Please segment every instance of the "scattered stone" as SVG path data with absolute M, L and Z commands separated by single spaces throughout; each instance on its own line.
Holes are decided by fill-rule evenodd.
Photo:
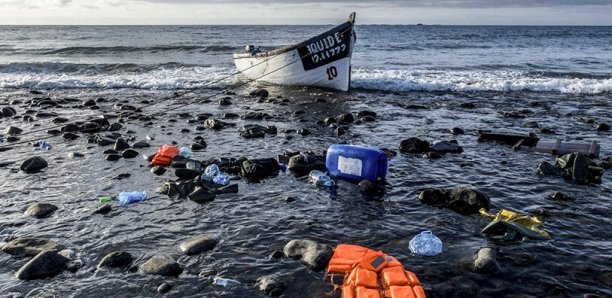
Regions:
M 463 215 L 478 214 L 480 208 L 490 209 L 490 199 L 486 195 L 471 189 L 457 188 L 459 189 L 428 189 L 422 192 L 419 196 L 421 202 L 435 207 L 448 208 Z
M 303 129 L 299 129 L 297 132 L 297 134 L 299 134 L 303 136 L 306 136 L 311 134 L 311 133 L 308 129 L 302 128 Z
M 174 260 L 170 258 L 166 257 L 158 256 L 154 256 L 142 265 L 140 269 L 143 273 L 155 275 L 170 276 L 177 277 L 181 274 L 183 270 L 179 264 Z
M 53 251 L 42 251 L 31 260 L 20 268 L 16 273 L 16 277 L 23 280 L 44 279 L 42 278 L 53 277 L 63 272 L 67 267 L 69 260 L 66 258 Z
M 202 150 L 207 148 L 207 143 L 202 139 L 198 139 L 193 143 L 191 144 L 190 149 L 194 151 L 197 151 Z
M 326 126 L 328 126 L 337 122 L 336 118 L 328 117 L 324 119 L 323 122 Z
M 92 99 L 90 99 L 85 101 L 81 104 L 85 107 L 89 107 L 94 106 L 96 105 L 96 101 Z
M 462 153 L 464 149 L 460 146 L 459 146 L 456 140 L 453 140 L 449 141 L 437 141 L 432 143 L 429 149 L 436 152 L 444 154 L 445 153 Z
M 179 178 L 183 180 L 191 180 L 200 175 L 202 173 L 201 172 L 196 170 L 184 168 L 179 168 L 175 170 L 175 175 Z
M 134 148 L 147 148 L 152 146 L 147 142 L 145 140 L 141 140 L 141 141 L 136 142 L 131 146 Z
M 532 128 L 539 129 L 540 127 L 539 123 L 535 121 L 527 121 L 523 123 L 523 127 L 530 128 Z
M 139 154 L 138 152 L 132 149 L 127 149 L 123 151 L 121 155 L 124 158 L 129 159 L 137 157 Z
M 73 133 L 71 133 L 67 132 L 69 133 L 64 133 L 62 137 L 65 139 L 70 140 L 75 140 L 79 138 L 80 136 Z
M 10 126 L 6 128 L 4 132 L 5 135 L 17 135 L 22 133 L 24 131 L 18 127 Z
M 354 117 L 352 113 L 343 113 L 337 117 L 338 122 L 349 123 L 353 123 L 354 121 Z
M 120 159 L 121 159 L 122 156 L 117 154 L 110 154 L 105 157 L 105 159 L 108 161 L 116 161 Z
M 116 180 L 121 180 L 131 177 L 131 174 L 129 173 L 122 173 L 120 174 L 119 174 L 111 178 L 111 179 Z
M 208 119 L 205 121 L 205 125 L 209 128 L 211 129 L 218 130 L 224 128 L 227 124 L 228 123 L 219 120 L 213 119 Z
M 155 166 L 151 168 L 150 171 L 152 173 L 159 176 L 164 174 L 166 172 L 166 168 L 161 166 Z
M 292 240 L 286 244 L 283 250 L 284 255 L 298 260 L 309 268 L 317 272 L 322 270 L 327 267 L 328 264 L 333 252 L 332 248 L 327 245 L 321 244 L 311 240 Z
M 497 261 L 496 262 L 496 257 L 497 253 L 495 249 L 486 247 L 480 249 L 474 259 L 472 270 L 479 273 L 493 273 L 499 270 L 499 265 Z
M 205 235 L 203 236 L 195 237 L 181 243 L 179 248 L 184 254 L 189 255 L 194 255 L 211 250 L 218 244 L 218 240 L 210 236 Z
M 285 195 L 284 200 L 286 203 L 290 203 L 296 201 L 297 199 L 296 197 L 290 196 L 286 196 Z
M 109 204 L 104 204 L 96 209 L 93 213 L 96 214 L 108 214 L 112 209 L 111 205 Z
M 118 152 L 122 151 L 131 147 L 130 146 L 123 138 L 118 138 L 115 142 L 113 149 Z
M 468 102 L 464 102 L 466 103 L 462 103 L 458 106 L 461 108 L 470 109 L 472 109 L 476 107 L 474 103 Z
M 241 168 L 241 174 L 243 177 L 255 180 L 260 180 L 272 176 L 277 175 L 280 168 L 278 162 L 272 158 L 266 159 L 259 159 L 247 160 L 242 163 Z
M 187 195 L 187 199 L 194 202 L 199 204 L 203 204 L 208 202 L 213 201 L 216 196 L 216 192 L 211 192 L 209 189 L 201 187 L 196 187 L 192 192 Z
M 274 250 L 270 255 L 269 257 L 272 259 L 278 260 L 279 259 L 283 258 L 284 256 L 283 252 L 279 250 Z
M 569 201 L 574 201 L 574 198 L 573 198 L 566 194 L 559 192 L 554 192 L 550 194 L 549 193 L 548 197 L 550 200 L 566 202 Z
M 451 134 L 455 135 L 464 134 L 464 130 L 461 130 L 463 129 L 456 127 L 454 127 L 450 129 Z
M 415 104 L 408 104 L 404 105 L 404 108 L 407 109 L 427 109 L 427 107 L 423 105 Z
M 116 252 L 112 252 L 108 254 L 98 263 L 97 268 L 99 269 L 104 267 L 113 268 L 120 268 L 127 269 L 131 265 L 134 260 L 133 256 L 129 252 L 117 251 Z
M 443 157 L 444 156 L 440 153 L 433 151 L 431 151 L 424 154 L 423 153 L 423 158 L 434 159 L 438 159 Z
M 32 173 L 36 173 L 45 168 L 49 165 L 48 164 L 46 160 L 39 156 L 36 156 L 29 158 L 22 163 L 20 167 L 20 169 L 26 173 L 30 174 Z
M 5 117 L 12 117 L 16 115 L 17 113 L 15 109 L 11 107 L 3 107 L 0 112 L 0 116 Z
M 413 138 L 406 139 L 401 141 L 400 144 L 399 151 L 403 153 L 424 153 L 429 151 L 430 146 L 429 142 L 421 140 L 415 137 L 411 137 Z
M 57 210 L 59 208 L 58 207 L 52 204 L 46 203 L 35 203 L 31 205 L 30 205 L 26 211 L 25 214 L 29 216 L 32 216 L 38 218 L 42 218 L 47 217 Z
M 222 106 L 230 105 L 232 104 L 231 99 L 230 97 L 225 97 L 221 99 L 220 98 L 219 105 Z
M 68 154 L 68 157 L 72 159 L 77 158 L 81 158 L 85 156 L 84 154 L 77 152 L 72 152 Z
M 12 240 L 2 246 L 1 250 L 6 253 L 16 256 L 20 257 L 27 256 L 34 256 L 38 254 L 43 251 L 59 251 L 60 247 L 57 243 L 51 240 L 41 238 L 21 237 Z
M 597 131 L 609 131 L 610 129 L 609 125 L 605 123 L 602 123 L 600 124 L 596 127 Z
M 282 276 L 276 275 L 270 275 L 262 277 L 258 280 L 258 286 L 260 290 L 267 295 L 274 297 L 278 297 L 282 295 L 287 288 L 288 285 L 286 281 Z
M 158 293 L 160 294 L 164 294 L 170 291 L 173 287 L 174 286 L 168 283 L 164 282 L 157 288 Z
M 337 136 L 341 136 L 347 133 L 347 130 L 345 128 L 341 127 L 337 127 L 334 132 Z
M 255 97 L 266 98 L 269 96 L 269 92 L 265 89 L 257 89 L 249 93 L 249 95 Z

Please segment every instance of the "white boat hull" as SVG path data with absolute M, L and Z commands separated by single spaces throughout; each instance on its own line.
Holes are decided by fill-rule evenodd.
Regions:
M 293 46 L 262 53 L 249 54 L 251 53 L 234 54 L 234 61 L 237 69 L 249 79 L 255 81 L 260 81 L 283 85 L 304 86 L 311 86 L 346 91 L 350 90 L 351 72 L 351 58 L 355 37 L 353 29 L 354 21 L 353 13 L 349 21 L 313 38 Z

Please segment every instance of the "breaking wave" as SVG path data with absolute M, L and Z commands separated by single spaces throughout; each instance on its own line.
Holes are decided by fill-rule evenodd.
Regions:
M 608 76 L 577 73 L 557 73 L 547 72 L 543 73 L 500 71 L 483 72 L 479 71 L 426 71 L 357 69 L 353 71 L 353 76 L 352 86 L 359 89 L 388 91 L 392 92 L 415 91 L 485 91 L 508 92 L 522 91 L 571 93 L 576 94 L 589 94 L 612 93 L 612 77 Z
M 81 55 L 96 55 L 115 54 L 142 53 L 182 52 L 189 52 L 208 53 L 221 52 L 226 53 L 234 51 L 238 48 L 234 46 L 214 45 L 207 46 L 193 45 L 164 45 L 160 46 L 141 47 L 133 46 L 99 46 L 95 47 L 83 46 L 56 48 L 30 49 L 5 49 L 3 51 L 23 54 L 24 53 L 40 55 L 58 55 L 62 56 Z

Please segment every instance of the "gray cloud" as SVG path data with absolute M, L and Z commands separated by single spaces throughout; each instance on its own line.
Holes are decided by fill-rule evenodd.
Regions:
M 428 1 L 418 0 L 367 0 L 363 1 L 347 0 L 335 0 L 327 1 L 305 0 L 251 0 L 248 4 L 278 4 L 333 3 L 362 4 L 386 4 L 416 7 L 475 8 L 517 7 L 545 7 L 568 6 L 612 5 L 612 0 L 515 0 L 432 0 Z M 244 1 L 234 0 L 134 0 L 141 2 L 161 3 L 170 4 L 211 4 L 244 3 Z

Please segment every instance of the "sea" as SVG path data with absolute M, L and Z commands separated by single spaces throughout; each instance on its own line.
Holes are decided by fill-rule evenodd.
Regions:
M 362 245 L 392 255 L 417 276 L 429 297 L 612 297 L 612 173 L 604 172 L 601 183 L 576 184 L 561 177 L 536 175 L 539 163 L 555 163 L 555 155 L 538 153 L 529 148 L 479 141 L 480 130 L 523 135 L 534 134 L 544 140 L 600 145 L 600 153 L 592 163 L 612 162 L 612 136 L 605 127 L 612 124 L 612 27 L 518 26 L 357 25 L 350 93 L 307 87 L 290 87 L 250 81 L 235 71 L 231 54 L 244 51 L 246 44 L 270 50 L 305 40 L 335 25 L 307 26 L 0 26 L 0 108 L 14 108 L 17 114 L 0 118 L 0 247 L 18 238 L 33 237 L 55 241 L 70 259 L 69 269 L 47 279 L 19 280 L 15 273 L 32 258 L 0 252 L 0 297 L 161 297 L 157 287 L 165 283 L 172 287 L 163 297 L 266 297 L 259 284 L 261 277 L 272 276 L 286 297 L 341 297 L 322 272 L 315 272 L 294 259 L 281 256 L 284 246 L 293 239 L 307 239 L 332 247 L 344 243 Z M 151 173 L 145 158 L 167 143 L 188 147 L 197 139 L 205 140 L 207 148 L 191 151 L 191 158 L 202 161 L 242 157 L 256 159 L 300 152 L 322 155 L 331 144 L 348 144 L 391 149 L 383 193 L 364 193 L 359 185 L 337 179 L 335 188 L 320 187 L 288 170 L 258 182 L 231 176 L 239 193 L 221 194 L 204 204 L 169 197 L 155 191 L 166 182 L 177 180 L 174 167 L 159 176 Z M 477 214 L 467 215 L 421 203 L 420 193 L 430 189 L 470 188 L 485 194 L 491 201 L 491 214 L 506 209 L 541 220 L 550 240 L 498 241 L 480 232 L 492 220 Z M 75 140 L 52 131 L 103 117 L 120 128 L 95 134 L 103 138 L 123 138 L 130 144 L 143 140 L 152 147 L 135 149 L 139 157 L 108 161 L 113 145 L 96 145 L 94 133 L 75 133 Z M 456 140 L 464 152 L 445 154 L 439 158 L 399 152 L 400 141 L 414 137 L 431 142 Z M 443 242 L 443 252 L 435 256 L 417 255 L 410 250 L 410 239 L 428 229 Z M 174 259 L 183 271 L 177 278 L 144 273 L 141 266 L 155 255 Z M 147 191 L 147 200 L 124 206 L 113 202 L 108 214 L 92 213 L 101 206 L 99 197 L 116 195 L 123 191 Z M 179 250 L 180 243 L 203 234 L 219 240 L 215 248 L 197 255 L 185 255 Z M 497 271 L 486 273 L 474 272 L 473 263 L 478 250 L 486 246 L 496 250 Z M 118 251 L 130 253 L 135 260 L 127 268 L 97 268 L 104 255 Z M 276 126 L 277 133 L 251 139 L 241 137 L 238 128 L 248 124 Z M 59 208 L 46 218 L 35 218 L 23 213 L 33 203 L 51 203 Z M 35 155 L 44 158 L 49 167 L 31 175 L 20 170 L 22 161 Z M 324 120 L 345 113 L 353 113 L 355 123 L 324 125 Z M 226 122 L 225 129 L 206 128 L 206 117 Z M 46 151 L 34 150 L 33 143 L 43 139 L 53 147 Z M 219 276 L 239 282 L 226 287 L 213 283 Z M 262 88 L 270 91 L 267 98 L 248 96 L 251 91 Z M 20 128 L 22 133 L 9 138 L 8 127 Z M 555 199 L 554 192 L 566 194 L 564 200 Z M 376 117 L 361 119 L 363 110 Z M 244 117 L 261 112 L 259 119 Z

